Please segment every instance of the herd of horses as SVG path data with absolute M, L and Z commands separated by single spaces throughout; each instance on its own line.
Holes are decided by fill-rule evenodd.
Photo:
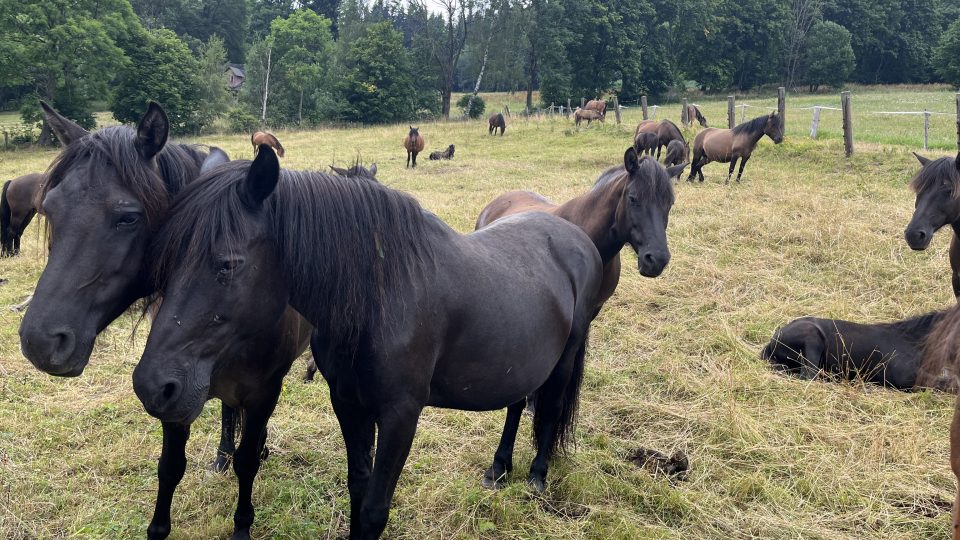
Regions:
M 284 151 L 274 136 L 254 134 L 255 159 L 231 161 L 222 150 L 168 142 L 169 120 L 161 107 L 152 102 L 137 127 L 113 126 L 90 133 L 42 103 L 44 118 L 64 148 L 35 186 L 31 201 L 47 222 L 48 261 L 20 326 L 21 352 L 35 367 L 54 376 L 80 376 L 88 364 L 96 338 L 110 323 L 140 300 L 153 320 L 145 349 L 133 373 L 133 389 L 147 412 L 162 422 L 163 443 L 158 468 L 158 492 L 147 538 L 160 540 L 170 535 L 172 497 L 185 472 L 190 426 L 211 397 L 222 401 L 221 440 L 212 467 L 222 472 L 231 462 L 239 481 L 233 539 L 248 539 L 254 519 L 252 487 L 265 451 L 266 427 L 292 363 L 310 346 L 309 378 L 318 370 L 326 381 L 346 448 L 351 539 L 379 539 L 386 525 L 395 488 L 414 439 L 419 415 L 428 406 L 474 411 L 507 409 L 501 440 L 480 482 L 497 488 L 513 470 L 513 451 L 523 410 L 532 407 L 535 454 L 526 482 L 543 492 L 551 458 L 572 443 L 590 325 L 617 287 L 621 269 L 620 251 L 627 245 L 636 253 L 639 275 L 655 279 L 671 261 L 666 229 L 675 198 L 673 181 L 686 167 L 690 149 L 672 121 L 640 123 L 646 146 L 626 148 L 621 164 L 605 170 L 587 192 L 560 205 L 530 191 L 512 191 L 495 198 L 480 212 L 473 233 L 459 234 L 410 196 L 378 182 L 376 166 L 334 169 L 334 174 L 282 169 L 277 156 Z M 935 386 L 948 389 L 960 330 L 960 308 L 875 326 L 805 317 L 780 329 L 761 354 L 777 368 L 810 379 L 831 372 L 904 389 Z M 956 229 L 951 254 L 956 289 L 960 254 L 960 159 L 925 160 L 912 185 L 917 194 L 917 209 L 905 235 L 912 248 L 924 250 L 936 230 L 950 223 Z M 780 143 L 783 123 L 771 113 L 729 130 L 703 129 L 694 141 L 694 167 L 723 159 L 744 163 L 763 134 Z M 960 479 L 960 407 L 951 430 L 952 466 Z M 413 126 L 404 141 L 410 167 L 425 142 Z M 667 166 L 657 161 L 665 146 Z

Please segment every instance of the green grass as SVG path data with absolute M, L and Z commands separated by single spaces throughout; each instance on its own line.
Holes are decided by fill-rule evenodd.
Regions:
M 763 140 L 748 165 L 741 185 L 724 186 L 726 165 L 707 165 L 705 185 L 679 184 L 668 232 L 674 260 L 657 280 L 639 277 L 634 254 L 626 249 L 620 287 L 593 326 L 575 452 L 553 461 L 546 496 L 534 496 L 522 482 L 534 453 L 528 444 L 530 420 L 524 417 L 514 472 L 505 490 L 483 491 L 479 482 L 497 444 L 504 414 L 426 410 L 399 485 L 387 533 L 387 538 L 504 539 L 923 539 L 947 536 L 954 483 L 947 461 L 952 398 L 924 393 L 906 394 L 853 384 L 810 383 L 774 375 L 757 356 L 777 325 L 807 314 L 867 321 L 887 320 L 952 305 L 945 232 L 923 253 L 911 252 L 901 237 L 914 205 L 906 183 L 918 167 L 907 145 L 860 143 L 854 158 L 845 159 L 838 139 L 813 141 L 799 135 L 794 121 L 782 146 Z M 88 370 L 79 379 L 59 379 L 39 373 L 18 354 L 18 315 L 6 309 L 29 293 L 45 261 L 35 225 L 27 232 L 23 257 L 0 260 L 0 344 L 0 538 L 142 538 L 152 511 L 161 426 L 144 413 L 131 388 L 130 376 L 145 340 L 146 324 L 131 341 L 132 317 L 124 317 L 101 335 Z M 506 137 L 487 137 L 485 121 L 421 124 L 429 152 L 456 143 L 455 161 L 422 163 L 416 170 L 404 169 L 403 125 L 277 133 L 287 150 L 286 168 L 320 168 L 362 157 L 377 162 L 383 183 L 408 192 L 458 230 L 469 231 L 484 204 L 505 190 L 525 187 L 562 201 L 588 189 L 602 169 L 620 163 L 640 113 L 630 108 L 624 122 L 578 130 L 562 118 L 509 119 Z M 344 451 L 323 383 L 300 383 L 301 362 L 296 363 L 270 427 L 271 454 L 255 484 L 256 538 L 335 538 L 346 530 L 348 508 Z M 204 472 L 218 438 L 218 407 L 211 405 L 195 424 L 189 445 L 187 472 L 174 501 L 174 538 L 228 538 L 231 531 L 236 479 Z M 638 469 L 626 459 L 640 447 L 687 452 L 691 466 L 689 480 L 671 482 Z M 23 151 L 0 154 L 0 174 L 3 178 L 45 168 L 53 152 Z M 226 148 L 235 157 L 250 157 L 248 137 L 239 135 L 203 138 Z M 877 98 L 889 101 L 913 99 L 904 91 Z

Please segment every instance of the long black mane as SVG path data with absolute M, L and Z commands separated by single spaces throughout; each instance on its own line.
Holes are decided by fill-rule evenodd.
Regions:
M 276 188 L 264 203 L 267 234 L 273 239 L 287 287 L 304 300 L 298 307 L 308 319 L 319 324 L 331 343 L 354 353 L 360 333 L 382 319 L 385 293 L 409 286 L 426 262 L 434 260 L 431 246 L 425 239 L 425 232 L 436 227 L 437 220 L 431 220 L 413 197 L 363 177 L 348 178 L 317 172 L 282 170 Z M 252 215 L 241 200 L 238 188 L 247 176 L 252 162 L 244 160 L 231 162 L 203 175 L 184 189 L 172 204 L 169 218 L 156 237 L 153 249 L 157 284 L 161 286 L 177 271 L 182 277 L 212 272 L 216 255 L 231 251 L 247 233 Z
M 888 326 L 894 329 L 912 341 L 919 344 L 924 342 L 929 335 L 932 329 L 946 314 L 946 310 L 942 310 L 924 314 L 899 321 L 881 324 L 884 326 Z
M 672 181 L 665 169 L 652 156 L 642 156 L 639 161 L 639 169 L 637 173 L 644 181 L 638 182 L 639 194 L 642 198 L 653 200 L 661 207 L 668 207 L 675 203 L 675 195 Z M 608 169 L 599 176 L 592 189 L 602 189 L 622 179 L 627 180 L 628 173 L 622 164 Z
M 124 187 L 130 190 L 143 205 L 148 225 L 153 229 L 158 227 L 172 195 L 180 191 L 188 182 L 197 177 L 206 154 L 196 146 L 179 144 L 167 144 L 156 157 L 157 169 L 150 168 L 136 149 L 136 130 L 128 126 L 112 126 L 97 131 L 70 143 L 52 163 L 47 172 L 47 178 L 38 196 L 40 202 L 49 191 L 62 183 L 69 171 L 88 159 L 94 162 L 109 163 L 117 170 L 117 177 Z
M 931 188 L 936 188 L 942 180 L 946 180 L 950 181 L 952 185 L 952 198 L 960 198 L 960 169 L 958 169 L 955 158 L 949 157 L 943 157 L 932 161 L 923 167 L 910 182 L 910 187 L 918 194 L 923 192 Z
M 744 122 L 731 129 L 734 135 L 744 134 L 751 135 L 763 132 L 770 117 L 769 115 L 763 115 Z

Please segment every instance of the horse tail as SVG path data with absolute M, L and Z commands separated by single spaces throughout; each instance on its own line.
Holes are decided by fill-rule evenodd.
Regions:
M 13 239 L 11 233 L 11 226 L 12 214 L 7 195 L 8 189 L 12 181 L 8 180 L 3 185 L 0 195 L 0 252 L 4 255 L 12 254 L 12 245 Z
M 553 441 L 552 454 L 558 451 L 563 452 L 574 442 L 574 438 L 579 400 L 580 391 L 584 374 L 587 338 L 585 335 L 576 352 L 570 376 L 565 387 L 562 391 L 562 403 L 560 415 L 557 419 L 551 434 Z M 539 447 L 540 442 L 537 438 L 540 424 L 543 420 L 543 408 L 550 406 L 546 403 L 550 400 L 540 398 L 536 400 L 533 431 L 535 444 Z

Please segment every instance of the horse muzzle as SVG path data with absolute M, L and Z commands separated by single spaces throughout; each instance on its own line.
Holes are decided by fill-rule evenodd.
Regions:
M 42 326 L 22 325 L 20 329 L 20 341 L 21 353 L 38 369 L 51 375 L 63 377 L 75 377 L 82 374 L 89 360 L 95 336 L 88 338 L 82 336 L 78 337 L 77 333 L 69 327 L 61 327 L 49 330 Z
M 671 256 L 668 251 L 661 252 L 649 251 L 638 253 L 638 268 L 641 275 L 645 277 L 654 278 L 660 275 L 669 263 Z
M 908 227 L 904 233 L 904 238 L 911 249 L 919 251 L 927 249 L 932 239 L 934 230 L 930 229 L 918 227 Z

